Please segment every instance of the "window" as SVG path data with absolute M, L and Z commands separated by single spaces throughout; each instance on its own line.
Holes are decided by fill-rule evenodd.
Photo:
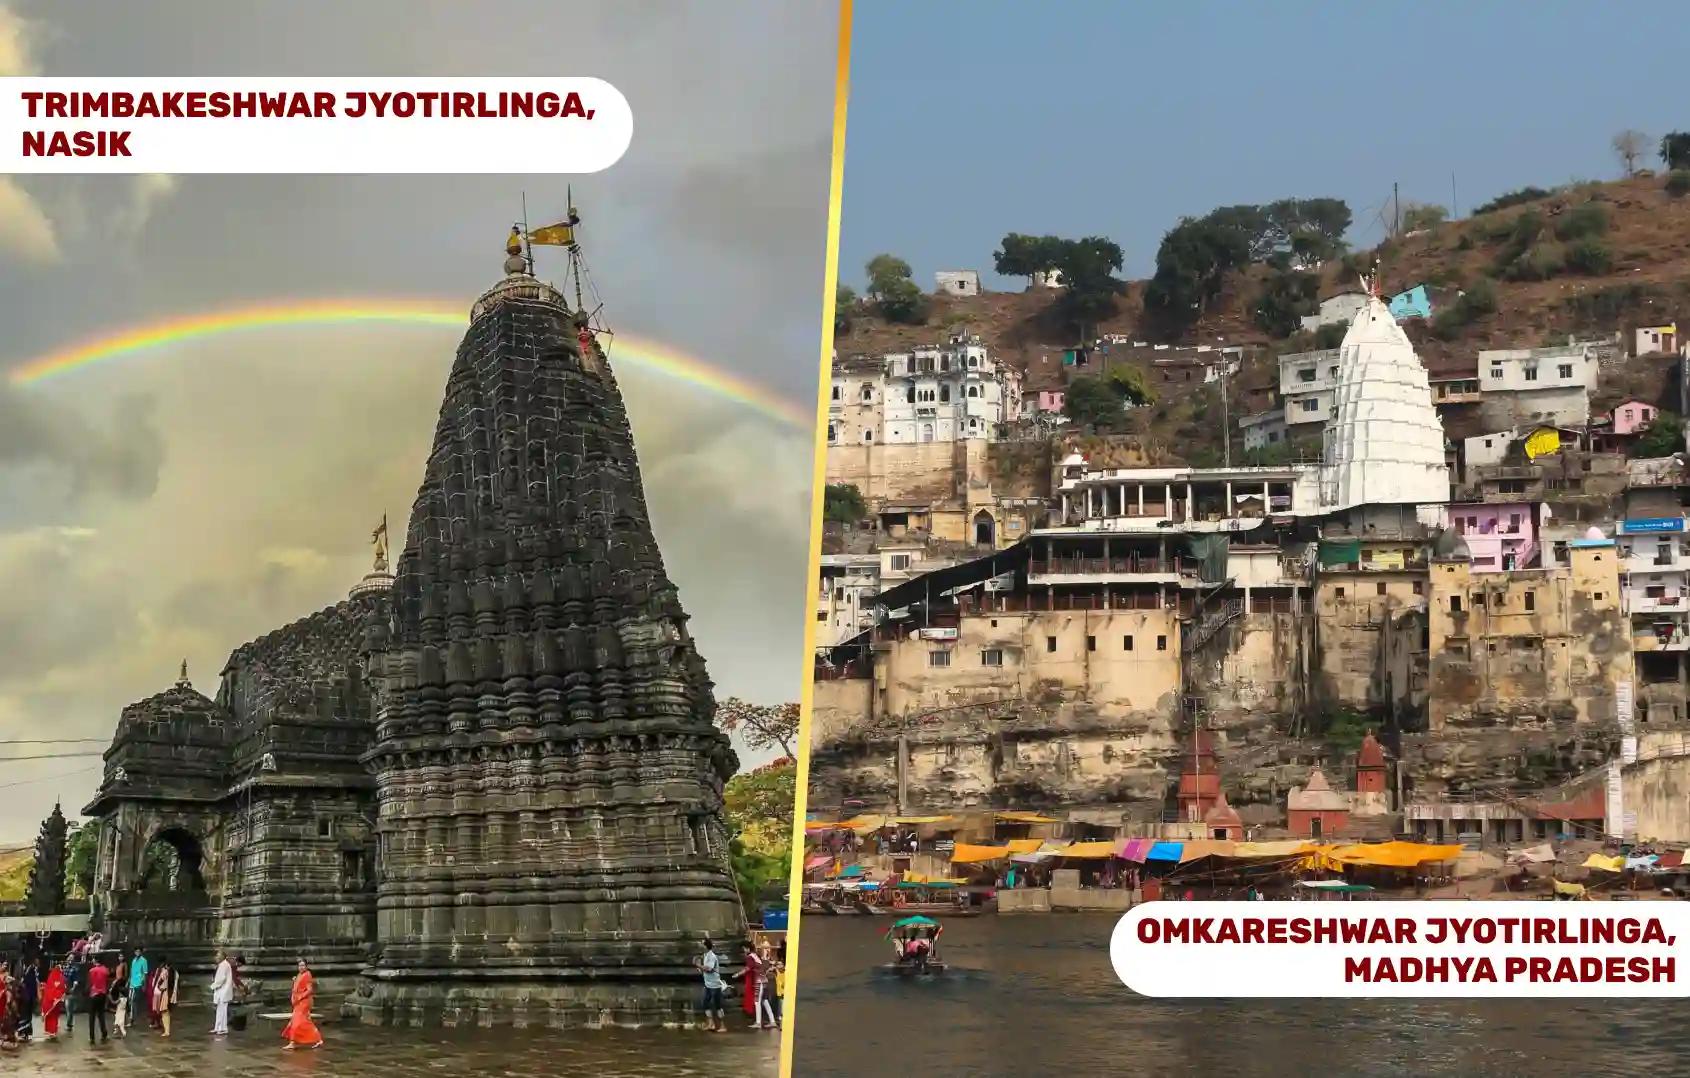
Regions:
M 1307 412 L 1316 412 L 1319 408 L 1319 402 L 1313 398 L 1308 398 L 1301 401 L 1302 411 Z
M 1449 601 L 1449 609 L 1451 613 L 1462 613 L 1462 601 L 1460 596 L 1456 595 L 1451 595 Z
M 837 442 L 838 430 L 837 425 L 829 422 L 827 436 L 830 443 Z
M 1129 652 L 1134 651 L 1134 638 L 1130 635 L 1125 635 L 1123 638 L 1123 650 Z
M 333 822 L 331 818 L 319 818 L 317 822 L 318 826 L 317 828 L 318 836 L 324 838 L 332 837 L 333 829 Z
M 911 555 L 905 554 L 893 554 L 890 558 L 890 567 L 895 571 L 908 569 L 911 562 Z
M 1376 583 L 1376 594 L 1379 596 L 1385 596 L 1387 593 L 1387 588 L 1386 583 L 1381 581 Z
M 945 384 L 940 387 L 939 394 L 939 400 L 942 402 L 949 402 L 950 398 L 950 384 Z
M 1573 377 L 1573 368 L 1571 364 L 1560 364 L 1558 367 L 1558 377 L 1562 379 L 1569 379 Z
M 818 611 L 816 619 L 819 622 L 825 623 L 827 619 L 826 611 Z
M 832 400 L 837 401 L 842 400 L 842 387 L 835 385 L 832 388 Z
M 1297 373 L 1299 380 L 1303 382 L 1314 382 L 1316 375 L 1315 368 L 1311 367 L 1301 368 Z
M 1499 379 L 1503 377 L 1503 366 L 1499 363 L 1493 363 L 1491 370 L 1491 377 Z
M 865 444 L 874 442 L 874 438 L 873 431 L 869 429 L 865 429 L 863 432 L 863 440 Z
M 860 393 L 860 397 L 861 401 L 867 403 L 873 401 L 873 392 L 870 384 L 865 383 L 861 386 Z
M 1158 635 L 1157 640 L 1157 651 L 1167 651 L 1167 637 L 1164 635 Z
M 1094 653 L 1097 649 L 1097 639 L 1095 635 L 1087 635 L 1087 650 Z
M 1340 599 L 1345 598 L 1346 590 L 1344 586 L 1337 586 L 1334 590 L 1335 598 Z
M 914 386 L 912 385 L 906 388 L 906 403 L 914 403 L 916 400 L 916 392 Z
M 1047 648 L 1047 653 L 1054 653 L 1057 649 L 1057 638 L 1054 636 L 1047 636 L 1046 640 Z
M 1003 653 L 1002 649 L 983 649 L 981 652 L 981 665 L 989 667 L 999 667 L 1003 666 Z
M 1335 364 L 1329 368 L 1329 376 L 1333 378 L 1337 377 L 1339 369 Z
M 930 668 L 944 668 L 950 666 L 950 652 L 947 650 L 935 650 L 929 652 L 929 662 Z
M 1524 380 L 1530 382 L 1536 381 L 1538 374 L 1538 368 L 1534 365 L 1523 368 Z
M 1510 531 L 1515 532 L 1519 531 L 1521 520 L 1520 514 L 1510 514 Z
M 1424 582 L 1419 580 L 1415 580 L 1412 585 L 1414 595 L 1422 595 L 1424 592 Z
M 1527 591 L 1524 596 L 1524 608 L 1527 612 L 1531 612 L 1535 610 L 1535 592 L 1531 591 Z

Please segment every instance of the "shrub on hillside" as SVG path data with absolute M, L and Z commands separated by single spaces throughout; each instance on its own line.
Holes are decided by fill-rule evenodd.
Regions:
M 1563 248 L 1558 244 L 1550 242 L 1532 244 L 1508 262 L 1498 266 L 1498 270 L 1505 279 L 1513 281 L 1539 281 L 1546 280 L 1562 272 L 1566 264 Z
M 1460 330 L 1477 319 L 1496 310 L 1497 302 L 1494 284 L 1487 278 L 1481 278 L 1460 294 L 1454 302 L 1446 305 L 1433 319 L 1432 333 L 1441 339 L 1450 339 L 1458 335 Z
M 1573 272 L 1593 276 L 1607 273 L 1613 264 L 1612 252 L 1604 242 L 1595 238 L 1588 238 L 1575 243 L 1566 251 L 1565 260 L 1566 268 Z
M 1680 197 L 1690 192 L 1690 170 L 1680 170 L 1672 170 L 1665 183 L 1665 188 L 1668 194 L 1673 197 Z
M 1551 192 L 1540 188 L 1529 186 L 1496 197 L 1474 209 L 1472 215 L 1477 216 L 1528 202 L 1535 201 L 1549 196 Z
M 1563 215 L 1556 221 L 1555 234 L 1559 239 L 1569 242 L 1600 236 L 1606 232 L 1608 227 L 1608 216 L 1604 207 L 1594 202 L 1584 202 Z

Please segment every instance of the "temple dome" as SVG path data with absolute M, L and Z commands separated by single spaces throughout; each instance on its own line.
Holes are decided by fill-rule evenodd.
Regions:
M 1324 433 L 1321 494 L 1322 508 L 1337 511 L 1363 505 L 1422 505 L 1449 501 L 1449 480 L 1443 429 L 1431 400 L 1427 373 L 1408 339 L 1383 302 L 1375 294 L 1355 316 L 1341 346 L 1339 378 L 1334 394 L 1334 411 Z
M 1608 538 L 1597 525 L 1591 525 L 1585 532 L 1583 538 L 1587 540 L 1604 540 Z

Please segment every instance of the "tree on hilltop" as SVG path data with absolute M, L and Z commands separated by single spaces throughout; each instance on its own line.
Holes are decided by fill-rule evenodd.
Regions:
M 1678 132 L 1674 131 L 1663 136 L 1659 144 L 1659 155 L 1669 169 L 1690 169 L 1690 132 Z
M 1637 163 L 1641 160 L 1647 149 L 1648 137 L 1645 133 L 1634 129 L 1627 129 L 1615 134 L 1610 145 L 1621 161 L 1627 178 L 1634 176 L 1637 170 Z
M 914 324 L 924 321 L 926 316 L 926 297 L 912 279 L 911 267 L 906 261 L 896 256 L 882 253 L 870 259 L 865 268 L 868 279 L 868 294 L 875 300 L 882 315 L 889 321 Z
M 1026 277 L 1031 288 L 1039 275 L 1056 268 L 1066 242 L 1054 236 L 1037 236 L 1009 233 L 1002 240 L 998 251 L 994 252 L 994 267 L 997 273 L 1006 276 Z

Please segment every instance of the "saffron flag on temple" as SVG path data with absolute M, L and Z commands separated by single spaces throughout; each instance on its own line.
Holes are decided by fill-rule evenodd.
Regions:
M 529 243 L 535 245 L 574 246 L 573 220 L 542 227 L 534 230 L 528 234 Z

